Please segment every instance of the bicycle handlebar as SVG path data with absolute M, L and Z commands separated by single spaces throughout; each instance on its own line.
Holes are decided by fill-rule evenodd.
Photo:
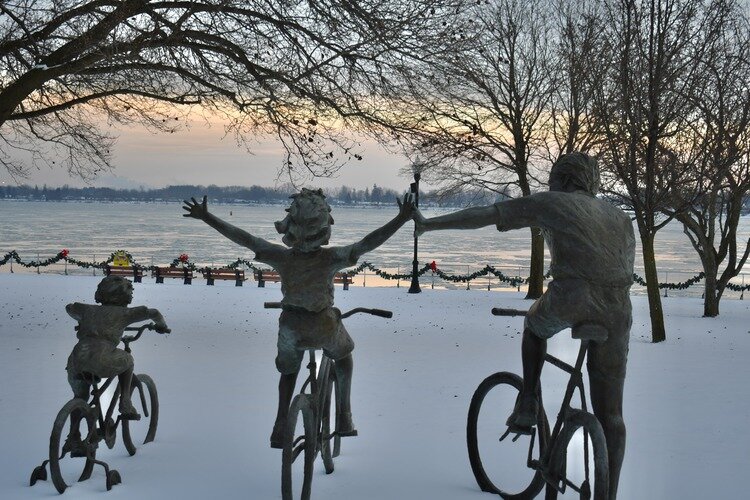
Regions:
M 387 318 L 391 318 L 393 315 L 392 311 L 385 310 L 381 309 L 371 308 L 366 308 L 358 307 L 346 312 L 341 314 L 341 318 L 343 319 L 357 313 L 365 313 L 381 317 Z M 274 309 L 278 309 L 282 308 L 281 302 L 264 302 L 264 308 Z
M 145 330 L 156 330 L 156 323 L 147 323 L 138 327 L 128 327 L 124 328 L 124 331 L 134 331 L 138 333 L 131 336 L 123 336 L 121 340 L 126 344 L 126 345 L 139 339 Z M 170 329 L 166 329 L 163 333 L 169 333 L 172 331 Z
M 503 308 L 492 308 L 491 313 L 496 316 L 526 316 L 528 311 L 522 310 Z
M 357 313 L 365 313 L 381 317 L 387 318 L 391 318 L 393 315 L 392 311 L 385 310 L 372 308 L 365 308 L 359 307 L 351 310 L 345 313 L 342 313 L 341 318 L 345 318 Z

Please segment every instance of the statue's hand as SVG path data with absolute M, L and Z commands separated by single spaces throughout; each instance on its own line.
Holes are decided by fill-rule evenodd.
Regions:
M 399 216 L 402 220 L 406 221 L 412 218 L 413 214 L 416 209 L 413 193 L 409 192 L 404 195 L 403 201 L 396 199 L 399 209 Z
M 415 237 L 419 237 L 427 231 L 427 219 L 421 214 L 420 210 L 415 208 L 414 213 L 413 211 L 412 217 L 415 223 L 415 231 L 414 233 Z
M 163 334 L 167 333 L 165 334 L 171 333 L 171 329 L 167 327 L 168 326 L 164 323 L 159 323 L 155 324 L 154 329 L 157 333 Z
M 191 198 L 192 202 L 184 199 L 183 203 L 186 205 L 181 207 L 189 213 L 183 214 L 184 217 L 190 217 L 195 218 L 201 220 L 205 220 L 208 213 L 207 206 L 207 196 L 204 196 L 201 204 L 195 198 Z

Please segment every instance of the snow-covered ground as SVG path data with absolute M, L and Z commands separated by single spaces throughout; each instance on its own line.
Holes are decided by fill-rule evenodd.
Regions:
M 488 313 L 493 306 L 528 308 L 519 294 L 470 290 L 424 290 L 423 294 L 409 295 L 405 289 L 352 287 L 347 293 L 337 288 L 337 305 L 343 309 L 361 305 L 394 310 L 392 320 L 357 314 L 345 322 L 356 343 L 353 406 L 359 437 L 345 439 L 333 475 L 326 475 L 317 461 L 312 498 L 450 500 L 496 498 L 479 490 L 469 467 L 465 442 L 465 421 L 471 395 L 481 379 L 497 370 L 520 372 L 520 318 L 494 318 Z M 98 455 L 121 473 L 124 482 L 106 493 L 102 469 L 97 467 L 91 480 L 73 485 L 64 496 L 79 499 L 280 499 L 280 451 L 269 448 L 268 439 L 275 414 L 277 373 L 273 364 L 278 311 L 262 309 L 263 301 L 280 299 L 279 286 L 236 288 L 230 283 L 185 286 L 178 282 L 136 284 L 134 305 L 144 304 L 161 309 L 174 333 L 163 337 L 150 332 L 133 346 L 137 372 L 150 373 L 158 386 L 161 410 L 157 439 L 130 458 L 119 440 L 113 451 L 101 445 Z M 703 319 L 700 299 L 670 298 L 663 300 L 669 340 L 657 345 L 649 343 L 646 298 L 634 297 L 634 320 L 624 403 L 628 441 L 619 499 L 747 499 L 746 475 L 750 469 L 750 301 L 725 300 L 720 319 Z M 67 356 L 75 342 L 74 321 L 65 314 L 64 304 L 74 301 L 91 302 L 98 278 L 1 274 L 0 285 L 0 499 L 56 498 L 57 494 L 50 480 L 28 487 L 30 472 L 46 456 L 52 420 L 70 394 L 64 371 Z M 559 370 L 547 366 L 543 378 L 546 405 L 553 418 L 564 380 Z M 571 360 L 578 348 L 565 331 L 551 343 L 551 352 Z

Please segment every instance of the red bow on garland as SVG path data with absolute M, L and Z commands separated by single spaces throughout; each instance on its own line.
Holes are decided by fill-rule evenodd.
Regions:
M 432 271 L 433 272 L 437 271 L 437 265 L 435 261 L 433 260 L 429 265 L 429 266 Z

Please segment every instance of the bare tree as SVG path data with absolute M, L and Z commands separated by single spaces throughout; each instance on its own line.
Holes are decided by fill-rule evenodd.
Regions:
M 667 208 L 676 209 L 671 203 L 670 194 L 687 173 L 675 160 L 669 149 L 669 142 L 688 121 L 691 113 L 691 102 L 685 97 L 694 91 L 698 76 L 698 64 L 703 49 L 699 34 L 710 27 L 708 11 L 700 0 L 605 0 L 600 40 L 601 54 L 597 58 L 605 67 L 604 81 L 597 89 L 593 111 L 604 138 L 599 150 L 609 174 L 606 189 L 615 202 L 633 212 L 641 242 L 651 319 L 652 341 L 658 342 L 666 339 L 654 248 L 654 237 L 670 220 L 672 216 L 661 216 Z
M 704 316 L 713 317 L 718 316 L 720 300 L 730 280 L 740 273 L 750 254 L 750 241 L 738 242 L 738 226 L 744 202 L 750 192 L 750 69 L 750 25 L 739 4 L 729 1 L 715 3 L 711 30 L 698 35 L 704 37 L 706 48 L 699 63 L 700 84 L 691 97 L 694 121 L 687 127 L 682 128 L 670 145 L 676 156 L 675 161 L 689 167 L 690 174 L 672 194 L 672 205 L 678 209 L 666 209 L 667 214 L 675 216 L 683 225 L 685 232 L 700 258 L 705 276 Z
M 407 151 L 432 165 L 426 175 L 446 193 L 479 187 L 503 196 L 527 196 L 540 187 L 537 164 L 544 163 L 543 151 L 548 135 L 549 106 L 553 88 L 547 64 L 550 59 L 551 45 L 548 38 L 549 6 L 545 0 L 491 0 L 460 12 L 462 30 L 454 30 L 452 35 L 456 43 L 448 50 L 434 53 L 415 66 L 402 68 L 403 90 L 394 93 L 397 102 L 392 107 L 398 112 L 388 118 L 395 133 L 407 143 Z M 527 298 L 538 298 L 543 292 L 544 242 L 538 229 L 532 229 L 531 274 Z
M 596 0 L 591 1 L 569 2 L 565 0 L 553 0 L 554 21 L 550 28 L 556 41 L 550 73 L 554 81 L 554 92 L 550 101 L 550 138 L 547 144 L 548 160 L 552 164 L 563 154 L 575 151 L 588 153 L 595 149 L 601 138 L 601 133 L 596 124 L 596 114 L 592 112 L 595 91 L 602 83 L 605 66 L 598 61 L 601 24 L 600 2 Z
M 287 148 L 289 172 L 300 166 L 311 174 L 329 174 L 345 161 L 356 157 L 343 126 L 368 114 L 362 111 L 377 102 L 377 86 L 392 64 L 406 64 L 414 52 L 427 53 L 440 47 L 458 1 L 341 0 L 0 0 L 0 162 L 13 175 L 23 175 L 29 164 L 17 159 L 24 150 L 31 156 L 31 165 L 60 164 L 72 173 L 86 178 L 110 167 L 113 138 L 106 126 L 137 121 L 156 131 L 171 131 L 181 123 L 181 116 L 193 106 L 225 115 L 240 138 L 259 132 L 276 134 Z

